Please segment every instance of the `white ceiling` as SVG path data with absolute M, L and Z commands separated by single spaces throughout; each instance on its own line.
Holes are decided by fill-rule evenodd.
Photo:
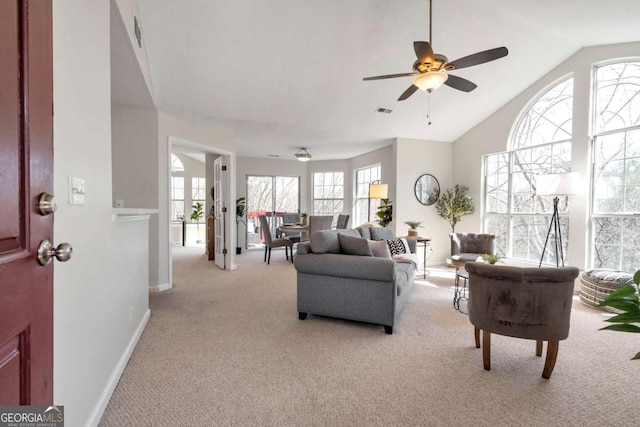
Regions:
M 411 83 L 411 77 L 363 82 L 363 76 L 409 72 L 414 61 L 413 40 L 428 40 L 428 0 L 138 0 L 143 36 L 146 43 L 157 107 L 166 111 L 235 130 L 238 156 L 267 157 L 270 153 L 291 159 L 299 147 L 307 147 L 315 160 L 349 158 L 390 144 L 394 136 L 444 141 L 455 140 L 582 47 L 640 40 L 640 0 L 433 0 L 433 45 L 435 52 L 446 55 L 450 61 L 483 50 L 506 45 L 510 55 L 496 61 L 453 72 L 476 83 L 479 88 L 468 94 L 443 86 L 431 95 L 432 126 L 426 123 L 427 94 L 419 91 L 406 101 L 395 101 Z M 394 109 L 389 115 L 374 112 L 379 106 Z

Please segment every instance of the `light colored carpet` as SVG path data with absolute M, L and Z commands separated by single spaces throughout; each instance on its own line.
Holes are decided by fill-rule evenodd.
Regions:
M 640 362 L 629 360 L 640 348 L 638 335 L 596 330 L 603 325 L 604 315 L 574 300 L 570 337 L 561 343 L 557 363 L 550 381 L 541 378 L 544 358 L 535 357 L 535 342 L 493 335 L 492 340 L 492 371 L 483 371 L 481 350 L 474 347 L 473 330 L 466 316 L 452 309 L 453 270 L 434 270 L 428 280 L 419 280 L 391 336 L 380 326 L 315 316 L 303 321 L 297 319 L 295 269 L 281 251 L 273 251 L 271 265 L 262 262 L 262 252 L 243 253 L 238 260 L 238 271 L 222 272 L 193 249 L 179 248 L 174 257 L 174 290 L 150 296 L 152 315 L 101 421 L 102 426 L 458 426 L 580 426 L 637 425 L 636 395 Z

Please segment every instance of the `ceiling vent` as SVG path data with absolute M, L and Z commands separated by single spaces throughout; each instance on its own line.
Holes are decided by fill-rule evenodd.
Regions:
M 378 107 L 376 110 L 377 113 L 383 113 L 390 114 L 393 110 L 388 108 L 382 107 Z

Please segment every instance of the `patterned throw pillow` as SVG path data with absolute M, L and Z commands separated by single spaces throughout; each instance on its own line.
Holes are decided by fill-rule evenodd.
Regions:
M 404 239 L 390 239 L 386 241 L 389 248 L 392 256 L 407 253 L 407 250 L 404 242 L 402 240 Z

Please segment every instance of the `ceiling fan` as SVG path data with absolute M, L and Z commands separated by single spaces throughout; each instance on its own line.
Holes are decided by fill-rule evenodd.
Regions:
M 413 67 L 414 72 L 366 77 L 362 79 L 365 81 L 387 79 L 392 78 L 413 76 L 413 84 L 399 97 L 398 101 L 405 100 L 419 89 L 430 92 L 438 88 L 443 84 L 468 93 L 478 86 L 470 81 L 448 73 L 451 71 L 477 65 L 492 61 L 508 55 L 508 49 L 504 47 L 496 48 L 465 56 L 449 63 L 446 56 L 434 53 L 431 43 L 432 23 L 432 0 L 429 0 L 429 42 L 423 41 L 414 41 L 414 50 L 418 59 L 414 62 Z

